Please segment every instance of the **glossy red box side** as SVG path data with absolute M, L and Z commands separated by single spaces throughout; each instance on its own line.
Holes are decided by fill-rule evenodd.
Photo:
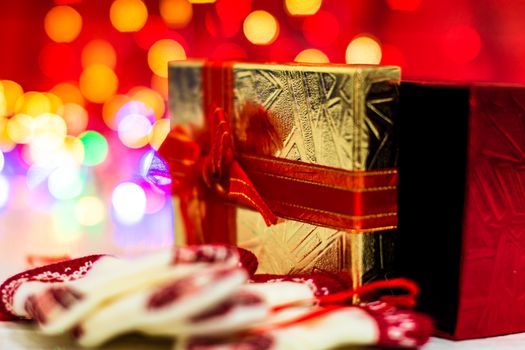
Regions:
M 525 87 L 479 85 L 473 86 L 447 86 L 428 84 L 405 84 L 401 89 L 401 122 L 399 214 L 401 273 L 418 281 L 422 288 L 421 309 L 434 316 L 441 335 L 456 339 L 477 338 L 525 331 Z

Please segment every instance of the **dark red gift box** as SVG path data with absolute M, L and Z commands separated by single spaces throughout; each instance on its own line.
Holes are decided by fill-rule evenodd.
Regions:
M 483 337 L 525 331 L 525 88 L 505 86 L 473 85 L 469 87 L 406 83 L 401 86 L 399 216 L 400 242 L 400 272 L 418 281 L 422 289 L 420 308 L 433 315 L 442 335 L 458 339 Z

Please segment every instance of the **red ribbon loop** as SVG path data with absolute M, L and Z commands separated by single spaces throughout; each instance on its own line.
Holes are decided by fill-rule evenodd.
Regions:
M 413 308 L 416 304 L 417 298 L 420 292 L 418 285 L 414 281 L 404 278 L 394 278 L 396 279 L 386 280 L 374 281 L 360 287 L 324 296 L 314 297 L 314 298 L 292 302 L 275 306 L 270 311 L 276 313 L 289 308 L 305 305 L 319 304 L 323 308 L 316 308 L 306 314 L 284 321 L 257 328 L 254 332 L 267 332 L 271 330 L 283 328 L 294 325 L 313 319 L 321 317 L 336 310 L 344 308 L 351 299 L 355 296 L 363 297 L 373 295 L 383 290 L 397 290 L 404 291 L 406 294 L 398 295 L 384 295 L 378 299 L 393 306 L 405 308 Z
M 200 145 L 186 134 L 182 128 L 174 128 L 160 148 L 159 153 L 167 161 L 172 178 L 172 193 L 178 195 L 190 195 L 198 188 L 206 187 L 218 196 L 256 210 L 261 214 L 268 226 L 277 222 L 277 218 L 269 208 L 257 191 L 245 172 L 236 159 L 231 132 L 222 108 L 217 108 L 210 118 L 211 122 L 211 148 L 208 154 L 204 154 Z
M 388 280 L 382 280 L 374 281 L 362 286 L 352 289 L 324 296 L 320 296 L 310 299 L 302 300 L 275 306 L 271 309 L 275 312 L 291 307 L 315 303 L 319 303 L 324 306 L 329 305 L 343 305 L 356 296 L 361 297 L 369 296 L 384 290 L 403 290 L 405 293 L 401 295 L 385 295 L 380 297 L 379 300 L 383 301 L 395 306 L 410 308 L 415 306 L 420 290 L 418 286 L 414 281 L 404 278 L 396 278 Z

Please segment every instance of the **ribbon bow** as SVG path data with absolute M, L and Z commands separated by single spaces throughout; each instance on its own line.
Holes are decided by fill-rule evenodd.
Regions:
M 187 133 L 180 127 L 175 127 L 169 134 L 159 150 L 159 154 L 169 165 L 169 172 L 172 179 L 171 192 L 180 198 L 183 211 L 187 214 L 184 219 L 186 226 L 194 227 L 201 221 L 214 215 L 209 213 L 219 208 L 209 208 L 214 202 L 212 197 L 218 197 L 253 209 L 259 212 L 268 226 L 277 222 L 277 218 L 264 201 L 235 157 L 235 151 L 229 125 L 222 108 L 217 108 L 210 118 L 210 128 L 211 146 L 209 152 L 205 152 L 200 144 L 189 137 Z M 217 230 L 218 221 L 212 219 L 211 228 Z M 190 204 L 196 200 L 199 202 L 196 207 Z M 206 209 L 201 208 L 208 205 Z

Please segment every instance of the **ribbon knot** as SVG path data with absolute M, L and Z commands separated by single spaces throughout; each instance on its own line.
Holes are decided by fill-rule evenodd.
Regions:
M 211 149 L 209 154 L 204 157 L 204 161 L 202 169 L 202 177 L 207 186 L 223 196 L 227 196 L 231 170 L 234 159 L 234 151 L 232 137 L 229 126 L 225 118 L 223 109 L 217 108 L 214 112 L 213 118 L 211 120 Z
M 266 224 L 269 225 L 277 223 L 277 218 L 259 194 L 236 158 L 232 135 L 223 109 L 218 107 L 210 118 L 210 138 L 211 146 L 209 152 L 204 152 L 200 144 L 189 137 L 187 133 L 180 127 L 175 127 L 169 134 L 159 150 L 159 154 L 165 159 L 169 166 L 169 171 L 172 178 L 172 193 L 186 198 L 191 197 L 203 192 L 209 191 L 220 197 L 256 210 L 261 214 Z

